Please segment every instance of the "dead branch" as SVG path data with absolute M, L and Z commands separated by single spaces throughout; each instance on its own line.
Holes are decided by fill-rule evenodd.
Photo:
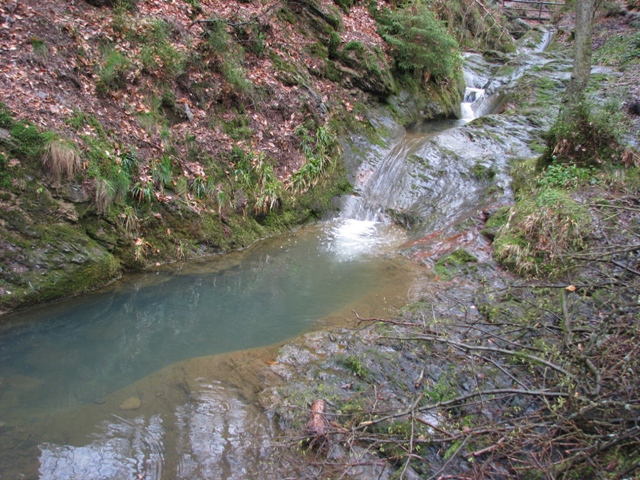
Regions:
M 415 340 L 420 340 L 435 341 L 447 344 L 462 350 L 473 351 L 486 351 L 505 354 L 511 356 L 526 359 L 546 366 L 565 375 L 569 379 L 574 379 L 574 376 L 563 368 L 543 358 L 521 352 L 494 347 L 480 346 L 465 344 L 434 335 L 423 334 L 411 337 L 402 337 L 380 336 L 380 338 L 384 338 L 408 341 Z

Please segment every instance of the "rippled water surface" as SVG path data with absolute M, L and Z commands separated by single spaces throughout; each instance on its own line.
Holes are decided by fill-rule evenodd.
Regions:
M 383 315 L 386 307 L 404 302 L 409 279 L 406 263 L 391 251 L 404 239 L 400 233 L 374 223 L 349 220 L 308 227 L 291 234 L 262 242 L 251 249 L 209 260 L 135 276 L 95 294 L 38 308 L 2 320 L 8 324 L 0 334 L 0 478 L 92 479 L 179 478 L 183 479 L 246 478 L 261 472 L 260 478 L 279 478 L 279 472 L 268 473 L 268 446 L 276 433 L 272 420 L 256 407 L 253 396 L 261 380 L 259 372 L 274 355 L 274 348 L 256 348 L 277 344 L 300 333 L 351 317 L 352 308 L 365 315 Z M 137 404 L 135 409 L 125 407 L 127 398 Z

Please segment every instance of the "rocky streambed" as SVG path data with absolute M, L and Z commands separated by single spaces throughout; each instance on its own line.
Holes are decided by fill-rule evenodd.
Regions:
M 351 328 L 310 333 L 280 349 L 269 370 L 282 380 L 275 386 L 269 385 L 259 396 L 265 408 L 276 415 L 285 434 L 282 450 L 290 468 L 297 465 L 296 478 L 414 478 L 509 477 L 515 473 L 508 461 L 492 462 L 492 454 L 507 438 L 517 419 L 555 401 L 556 392 L 532 397 L 531 363 L 517 361 L 520 349 L 535 356 L 539 330 L 557 331 L 557 317 L 540 315 L 540 297 L 493 261 L 491 244 L 495 231 L 490 218 L 501 208 L 512 204 L 511 170 L 542 152 L 545 132 L 552 126 L 571 67 L 565 51 L 543 51 L 551 39 L 549 32 L 535 30 L 523 39 L 519 55 L 497 65 L 477 55 L 468 55 L 469 78 L 485 91 L 484 116 L 450 129 L 425 135 L 420 126 L 407 134 L 387 119 L 371 119 L 398 139 L 389 141 L 390 147 L 360 154 L 359 161 L 351 161 L 357 195 L 345 200 L 343 213 L 379 219 L 390 218 L 406 227 L 411 237 L 399 251 L 425 267 L 425 276 L 411 287 L 405 308 L 391 311 L 383 318 L 365 318 L 354 310 Z M 319 399 L 327 403 L 323 431 L 309 427 L 311 404 Z M 358 158 L 358 137 L 346 144 L 346 151 Z M 559 302 L 559 289 L 542 293 Z M 481 430 L 500 433 L 481 438 Z

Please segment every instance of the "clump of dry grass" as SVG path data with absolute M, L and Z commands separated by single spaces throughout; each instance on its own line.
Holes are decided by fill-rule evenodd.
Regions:
M 98 214 L 104 214 L 108 209 L 111 204 L 114 197 L 113 187 L 107 179 L 97 178 L 95 185 L 95 193 L 94 200 L 96 208 Z
M 42 163 L 45 173 L 51 182 L 58 184 L 61 180 L 71 178 L 81 169 L 81 160 L 78 152 L 76 148 L 72 143 L 59 139 L 53 139 L 46 144 L 45 148 L 45 152 L 42 158 Z

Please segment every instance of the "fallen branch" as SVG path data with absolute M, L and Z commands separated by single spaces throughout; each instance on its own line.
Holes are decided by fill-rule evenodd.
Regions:
M 435 341 L 448 344 L 462 350 L 470 350 L 495 352 L 521 358 L 525 358 L 534 362 L 539 363 L 563 374 L 568 378 L 573 380 L 575 377 L 563 368 L 549 361 L 539 357 L 521 352 L 514 351 L 495 347 L 477 346 L 457 342 L 435 335 L 422 334 L 424 335 L 412 337 L 402 337 L 380 336 L 380 338 L 384 338 L 408 341 L 414 340 L 422 340 Z

